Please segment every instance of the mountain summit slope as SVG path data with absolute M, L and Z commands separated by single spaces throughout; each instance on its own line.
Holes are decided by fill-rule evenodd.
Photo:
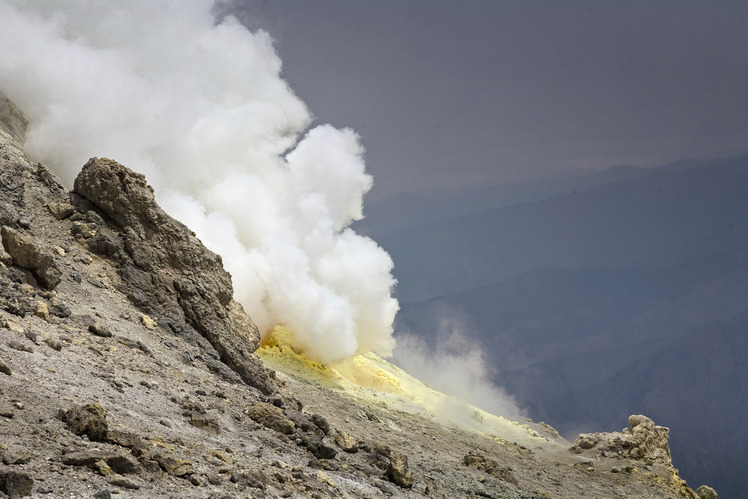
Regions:
M 19 142 L 25 123 L 16 111 L 0 119 L 0 462 L 0 497 L 126 498 L 365 497 L 646 498 L 697 497 L 668 462 L 630 453 L 600 455 L 595 443 L 577 454 L 547 426 L 502 422 L 502 433 L 445 421 L 401 394 L 380 395 L 373 388 L 342 389 L 313 377 L 314 369 L 277 361 L 286 374 L 266 368 L 255 352 L 259 342 L 256 327 L 232 297 L 232 283 L 218 256 L 207 250 L 187 228 L 160 210 L 144 178 L 111 160 L 94 158 L 84 166 L 70 193 L 50 170 L 27 159 Z M 406 376 L 391 368 L 391 382 L 405 388 Z M 378 370 L 389 369 L 384 361 L 377 361 Z M 14 109 L 5 99 L 0 110 Z

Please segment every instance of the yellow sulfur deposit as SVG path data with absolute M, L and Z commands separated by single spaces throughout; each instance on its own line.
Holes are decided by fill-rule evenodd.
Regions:
M 521 424 L 487 412 L 456 398 L 437 391 L 373 353 L 366 353 L 333 365 L 326 365 L 307 359 L 303 354 L 292 347 L 293 332 L 282 326 L 276 326 L 257 352 L 266 364 L 280 373 L 302 381 L 307 381 L 326 386 L 331 389 L 344 391 L 348 395 L 369 406 L 380 406 L 383 402 L 387 407 L 432 418 L 467 429 L 480 432 L 497 441 L 515 442 L 526 446 L 560 449 L 566 444 L 552 437 L 545 436 L 527 424 Z

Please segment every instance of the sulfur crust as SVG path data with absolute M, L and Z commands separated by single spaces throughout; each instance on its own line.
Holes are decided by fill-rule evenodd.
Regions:
M 257 352 L 266 364 L 278 371 L 294 378 L 325 385 L 332 389 L 339 390 L 371 406 L 380 406 L 384 403 L 391 408 L 428 417 L 465 429 L 479 432 L 494 440 L 512 442 L 555 450 L 568 443 L 547 438 L 529 426 L 489 413 L 456 398 L 437 391 L 373 353 L 367 353 L 333 365 L 326 365 L 309 359 L 292 347 L 293 332 L 283 326 L 276 326 Z

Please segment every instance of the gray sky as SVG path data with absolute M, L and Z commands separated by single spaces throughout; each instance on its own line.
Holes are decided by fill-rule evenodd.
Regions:
M 551 1 L 445 0 L 235 0 L 234 12 L 244 24 L 270 32 L 284 64 L 284 76 L 320 122 L 352 127 L 362 135 L 368 166 L 376 181 L 370 200 L 396 193 L 548 178 L 602 169 L 619 164 L 651 166 L 689 157 L 716 157 L 748 153 L 748 3 L 744 0 Z

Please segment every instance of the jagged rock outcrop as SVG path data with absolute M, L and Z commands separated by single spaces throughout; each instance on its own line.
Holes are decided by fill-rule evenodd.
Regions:
M 120 263 L 120 274 L 128 289 L 128 296 L 135 304 L 177 333 L 184 333 L 187 326 L 191 326 L 207 339 L 224 363 L 236 372 L 247 383 L 270 395 L 277 390 L 270 370 L 266 370 L 254 352 L 259 347 L 259 331 L 233 297 L 233 290 L 230 276 L 223 267 L 221 258 L 203 246 L 190 230 L 164 212 L 156 203 L 153 190 L 143 176 L 114 161 L 103 158 L 94 158 L 86 163 L 74 182 L 75 204 L 84 211 L 93 227 L 89 238 L 89 249 L 114 259 Z
M 620 432 L 579 434 L 570 450 L 575 453 L 581 453 L 586 450 L 591 450 L 601 457 L 617 456 L 652 462 L 660 462 L 668 465 L 672 464 L 668 442 L 669 436 L 669 428 L 656 426 L 650 418 L 642 415 L 631 415 L 629 419 L 630 428 L 625 428 Z

